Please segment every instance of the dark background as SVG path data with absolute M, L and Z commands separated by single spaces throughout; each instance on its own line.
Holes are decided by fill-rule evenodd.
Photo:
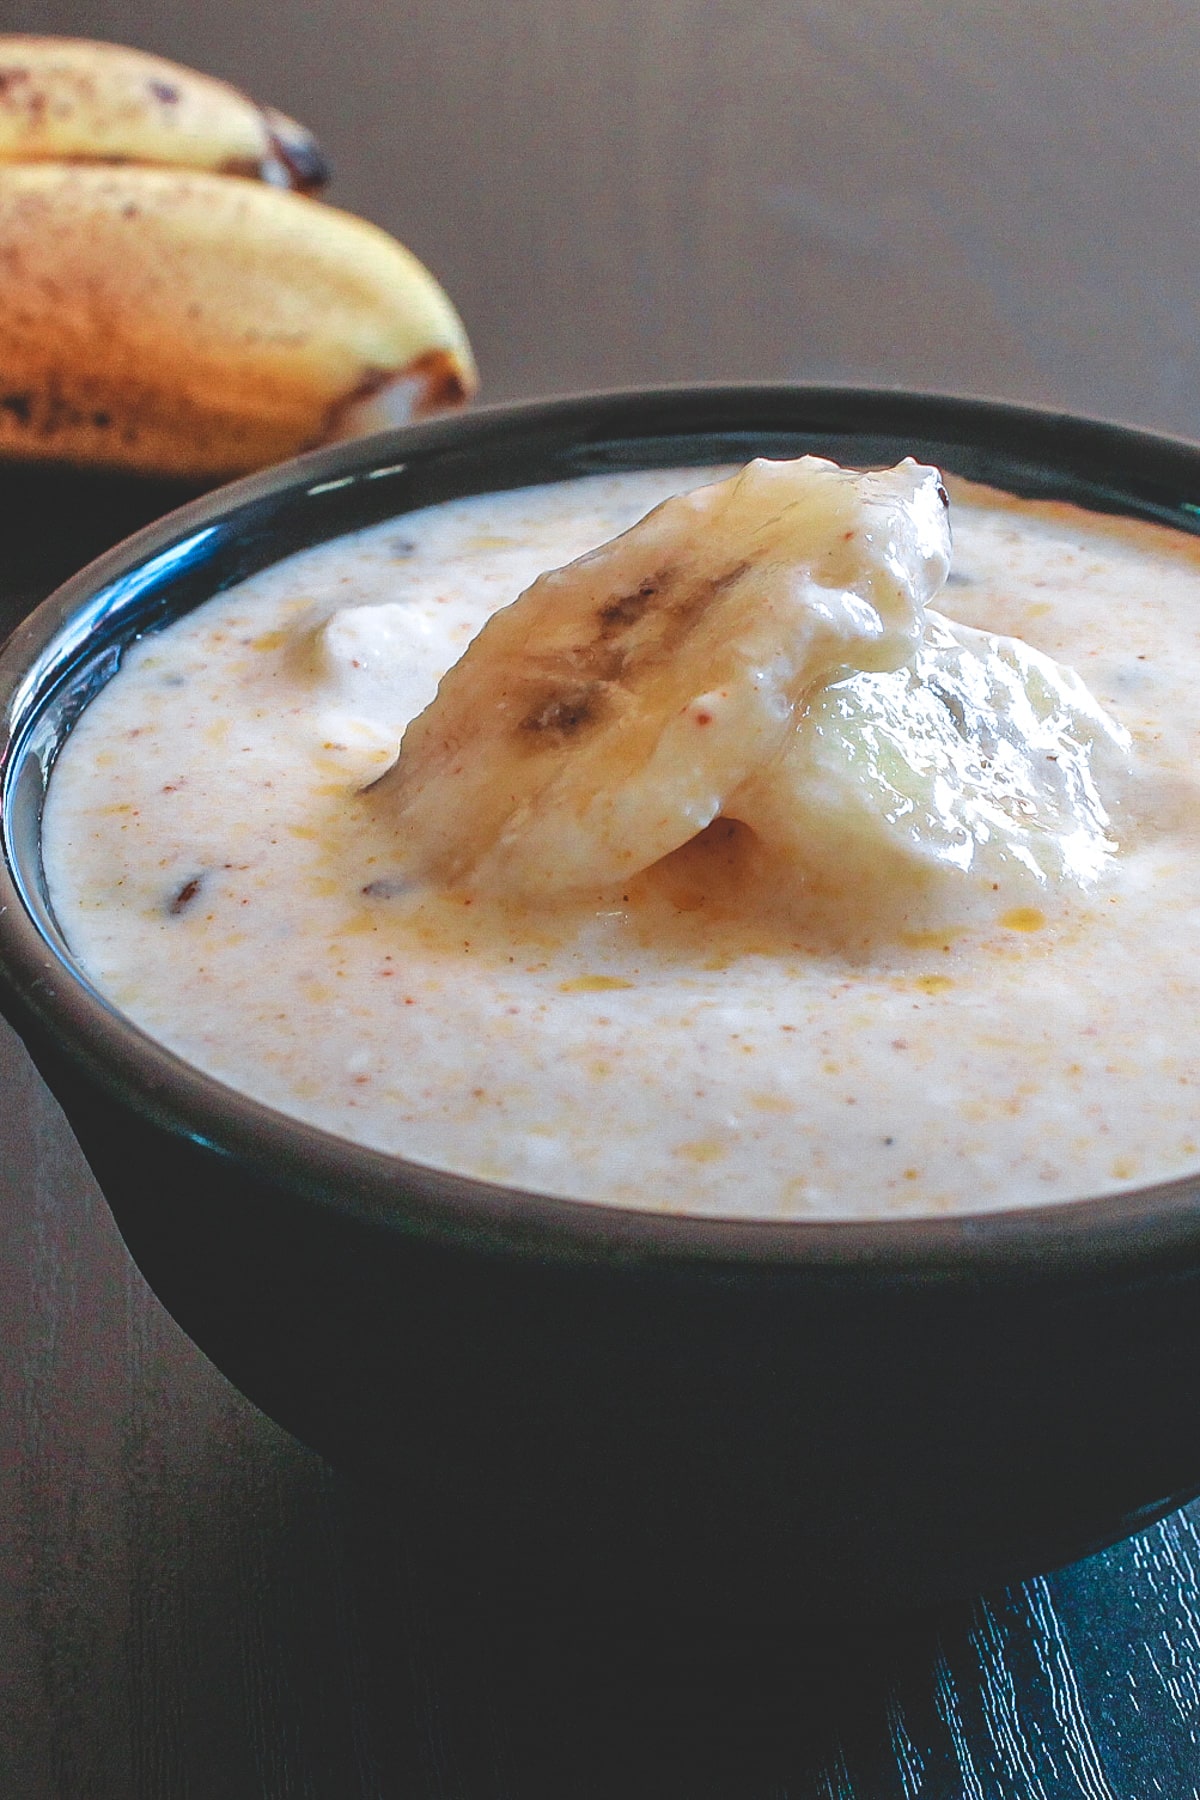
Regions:
M 769 1632 L 596 1635 L 585 1621 L 450 1610 L 420 1583 L 420 1546 L 398 1540 L 382 1501 L 352 1488 L 242 1402 L 176 1329 L 134 1272 L 74 1143 L 13 1039 L 0 1029 L 0 1800 L 292 1800 L 653 1796 L 655 1800 L 1185 1800 L 1200 1793 L 1200 1541 L 1191 1512 L 1074 1569 L 895 1630 L 850 1621 L 835 1633 L 791 1617 Z M 396 231 L 436 270 L 465 314 L 490 399 L 683 378 L 833 378 L 1000 394 L 1189 434 L 1200 430 L 1196 202 L 1200 8 L 1119 0 L 758 0 L 413 0 L 413 4 L 57 0 L 0 6 L 0 29 L 60 31 L 135 42 L 229 77 L 315 126 L 338 168 L 331 197 Z
M 231 79 L 314 126 L 336 164 L 332 198 L 395 231 L 439 274 L 466 317 L 490 399 L 674 378 L 804 378 L 896 383 L 1054 404 L 1185 434 L 1197 429 L 1200 220 L 1197 205 L 1200 11 L 1187 0 L 602 0 L 109 0 L 3 0 L 0 28 L 102 36 L 156 50 Z

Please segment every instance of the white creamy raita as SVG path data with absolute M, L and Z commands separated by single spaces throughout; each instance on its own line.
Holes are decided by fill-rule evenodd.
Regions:
M 53 906 L 83 967 L 122 1012 L 185 1059 L 254 1098 L 344 1137 L 427 1164 L 579 1200 L 699 1214 L 806 1219 L 968 1212 L 1065 1200 L 1175 1176 L 1200 1166 L 1200 707 L 1200 545 L 1164 528 L 954 487 L 952 570 L 929 641 L 937 681 L 951 680 L 979 631 L 1015 637 L 1084 677 L 1079 708 L 1103 740 L 1080 880 L 1059 880 L 1039 852 L 1016 885 L 916 872 L 874 852 L 837 879 L 839 830 L 861 845 L 879 799 L 844 768 L 810 761 L 784 824 L 831 852 L 802 873 L 746 826 L 725 817 L 627 882 L 544 897 L 411 882 L 385 799 L 400 737 L 484 623 L 540 575 L 602 544 L 663 499 L 721 472 L 678 470 L 602 476 L 434 507 L 288 559 L 135 646 L 74 728 L 50 781 L 43 845 Z M 835 686 L 813 703 L 880 737 L 909 702 L 898 674 L 886 703 Z M 1019 645 L 991 685 L 1042 693 Z M 1084 804 L 1043 745 L 1051 805 Z M 932 778 L 913 800 L 934 841 L 943 823 Z M 852 815 L 810 797 L 837 792 L 862 811 Z M 913 779 L 893 741 L 888 780 Z

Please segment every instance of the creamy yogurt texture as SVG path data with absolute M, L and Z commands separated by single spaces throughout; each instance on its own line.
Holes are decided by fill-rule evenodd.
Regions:
M 1025 894 L 934 884 L 788 883 L 745 828 L 725 820 L 627 884 L 539 907 L 414 891 L 397 878 L 394 837 L 369 785 L 391 765 L 401 733 L 487 618 L 537 577 L 624 530 L 659 500 L 718 473 L 681 470 L 599 477 L 437 507 L 297 555 L 136 645 L 73 731 L 50 782 L 44 856 L 54 907 L 73 947 L 103 993 L 155 1038 L 233 1087 L 337 1134 L 429 1164 L 583 1200 L 724 1216 L 824 1218 L 977 1211 L 1067 1199 L 1177 1175 L 1200 1166 L 1200 795 L 1193 778 L 1200 732 L 1200 545 L 1162 528 L 955 487 L 953 576 L 936 605 L 962 626 L 1016 636 L 1074 669 L 1135 743 L 1134 773 L 1104 793 L 1119 853 L 1090 888 L 1053 883 Z

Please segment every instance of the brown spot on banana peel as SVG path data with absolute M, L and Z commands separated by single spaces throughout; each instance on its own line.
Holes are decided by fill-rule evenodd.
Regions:
M 238 177 L 262 180 L 273 186 L 310 196 L 319 192 L 328 182 L 332 174 L 331 166 L 313 135 L 297 123 L 274 109 L 260 108 L 266 147 L 261 157 L 225 159 L 220 164 L 216 172 Z
M 286 185 L 303 194 L 314 194 L 325 186 L 331 177 L 332 169 L 314 135 L 296 121 L 271 107 L 262 107 L 261 111 L 273 154 L 272 169 L 283 170 Z M 272 179 L 265 165 L 262 171 L 265 179 Z
M 402 424 L 418 421 L 466 405 L 478 386 L 475 370 L 453 351 L 439 348 L 425 351 L 400 368 L 391 370 L 374 369 L 366 372 L 347 395 L 332 403 L 319 434 L 305 447 L 310 448 Z
M 426 351 L 411 362 L 404 372 L 404 378 L 417 381 L 418 394 L 413 417 L 419 419 L 461 406 L 471 398 L 478 384 L 474 370 L 465 366 L 461 358 L 444 349 Z

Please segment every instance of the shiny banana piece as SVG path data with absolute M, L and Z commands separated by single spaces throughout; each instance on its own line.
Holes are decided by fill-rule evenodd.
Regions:
M 193 170 L 36 160 L 0 164 L 0 454 L 208 479 L 223 478 L 273 462 L 354 429 L 360 413 L 391 392 L 399 416 L 415 416 L 463 401 L 475 387 L 474 363 L 462 325 L 448 298 L 423 265 L 385 232 L 349 214 L 257 180 Z
M 960 916 L 972 895 L 1004 906 L 1065 885 L 1087 891 L 1103 877 L 1117 848 L 1103 795 L 1122 795 L 1130 765 L 1130 736 L 1096 701 L 1077 674 L 1020 640 L 963 627 L 930 609 L 921 646 L 912 662 L 895 671 L 851 674 L 816 694 L 780 756 L 731 797 L 729 811 L 784 860 L 820 881 L 836 880 L 863 892 L 940 879 Z
M 847 669 L 894 669 L 907 663 L 921 641 L 925 604 L 943 583 L 950 563 L 946 497 L 936 470 L 906 460 L 893 470 L 857 473 L 811 455 L 788 463 L 758 459 L 730 479 L 669 499 L 626 533 L 565 568 L 543 575 L 511 605 L 495 614 L 440 683 L 435 700 L 407 728 L 396 765 L 371 788 L 373 800 L 394 823 L 399 866 L 409 880 L 523 898 L 544 898 L 626 879 L 688 841 L 712 822 L 750 778 L 780 757 L 808 696 Z
M 328 166 L 311 132 L 283 114 L 258 104 L 234 86 L 141 51 L 110 43 L 29 35 L 0 36 L 0 162 L 75 161 L 179 167 L 259 178 L 278 186 L 312 193 L 328 179 Z

